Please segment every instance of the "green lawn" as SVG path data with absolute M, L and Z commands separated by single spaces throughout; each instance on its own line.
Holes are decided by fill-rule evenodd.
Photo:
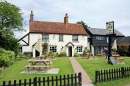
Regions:
M 21 80 L 37 77 L 43 77 L 60 75 L 73 74 L 74 72 L 71 64 L 68 57 L 66 57 L 68 58 L 64 57 L 59 58 L 61 57 L 57 58 L 57 60 L 53 60 L 53 63 L 51 65 L 52 68 L 60 68 L 60 70 L 58 74 L 18 74 L 22 71 L 26 69 L 25 67 L 28 63 L 28 61 L 26 60 L 17 61 L 11 66 L 5 69 L 3 73 L 1 78 L 0 79 L 0 83 L 1 85 L 3 81 L 7 81 L 12 80 L 10 81 L 16 80 L 20 80 L 21 78 Z M 107 60 L 107 59 L 99 57 L 95 57 L 97 58 L 94 60 L 92 60 L 82 59 L 78 57 L 76 58 L 77 60 L 81 65 L 90 77 L 92 80 L 94 84 L 95 78 L 95 70 L 102 70 L 118 68 L 123 67 L 130 67 L 130 56 L 129 58 L 125 58 L 124 62 L 126 63 L 124 64 L 120 64 L 114 65 L 106 64 Z M 123 78 L 125 79 L 121 79 L 109 82 L 98 83 L 96 86 L 125 86 L 129 84 L 130 84 L 130 78 Z
M 1 85 L 3 81 L 7 81 L 11 80 L 11 81 L 15 80 L 19 80 L 22 79 L 20 80 L 28 79 L 36 77 L 45 77 L 50 76 L 63 75 L 70 74 L 74 74 L 74 72 L 71 64 L 69 58 L 63 57 L 59 58 L 61 57 L 57 58 L 57 60 L 53 60 L 53 63 L 51 64 L 51 68 L 60 68 L 59 73 L 57 74 L 19 74 L 21 71 L 26 70 L 26 67 L 24 66 L 28 65 L 28 61 L 26 60 L 17 61 L 12 65 L 4 70 L 4 71 L 1 78 L 0 79 L 0 85 Z
M 81 59 L 81 57 L 79 58 L 80 57 L 76 58 L 79 63 L 80 63 L 83 68 L 87 73 L 90 77 L 92 80 L 94 84 L 95 80 L 95 70 L 104 70 L 117 68 L 124 67 L 130 67 L 130 57 L 128 58 L 123 57 L 126 58 L 124 60 L 125 64 L 123 64 L 111 65 L 106 63 L 107 61 L 107 59 L 99 57 L 95 57 L 97 58 L 94 60 Z M 125 79 L 121 79 L 109 82 L 98 83 L 97 86 L 127 86 L 125 85 L 130 84 L 130 77 L 129 79 L 127 78 L 123 78 Z

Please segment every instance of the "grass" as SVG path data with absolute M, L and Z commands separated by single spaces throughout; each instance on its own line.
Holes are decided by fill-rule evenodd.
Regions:
M 123 67 L 130 67 L 130 58 L 127 58 L 123 57 L 125 58 L 124 61 L 125 64 L 123 64 L 111 65 L 106 63 L 107 61 L 107 59 L 100 57 L 96 57 L 96 59 L 94 60 L 81 59 L 81 56 L 80 58 L 76 58 L 79 63 L 80 63 L 83 68 L 87 73 L 90 77 L 93 83 L 95 82 L 95 70 L 102 70 L 113 69 Z M 123 78 L 125 79 L 121 79 L 109 82 L 98 83 L 96 86 L 125 86 L 129 84 L 130 84 L 130 78 Z
M 70 74 L 74 74 L 74 72 L 71 64 L 69 58 L 63 57 L 59 58 L 61 57 L 57 58 L 57 60 L 53 60 L 52 65 L 51 63 L 51 68 L 60 68 L 59 73 L 57 74 L 19 74 L 20 72 L 26 70 L 26 67 L 24 66 L 28 65 L 28 61 L 27 60 L 23 60 L 17 61 L 12 65 L 11 66 L 6 68 L 3 73 L 1 78 L 0 79 L 0 83 L 1 85 L 3 81 L 7 81 L 7 83 L 10 79 L 12 83 L 13 80 L 18 80 L 22 79 L 20 80 L 28 79 L 36 77 L 45 77 L 49 76 L 49 77 L 53 76 Z
M 64 57 L 59 58 L 61 57 L 57 58 L 57 60 L 53 60 L 53 64 L 51 64 L 51 67 L 54 68 L 60 68 L 60 70 L 58 74 L 18 74 L 22 71 L 27 69 L 25 67 L 28 63 L 28 61 L 27 60 L 23 60 L 17 61 L 12 65 L 11 66 L 6 68 L 2 74 L 2 77 L 0 79 L 0 83 L 1 85 L 3 81 L 4 81 L 8 82 L 9 80 L 13 81 L 14 80 L 18 80 L 22 79 L 20 80 L 28 79 L 36 77 L 45 77 L 50 76 L 48 77 L 55 76 L 70 74 L 73 74 L 74 72 L 74 71 L 68 57 L 66 57 L 68 58 Z M 90 77 L 93 83 L 95 82 L 95 70 L 104 70 L 117 68 L 124 67 L 130 67 L 130 56 L 129 58 L 125 58 L 124 60 L 125 64 L 120 64 L 114 65 L 106 64 L 107 60 L 107 59 L 99 57 L 94 57 L 97 59 L 93 60 L 82 59 L 78 57 L 76 58 L 79 63 L 80 63 L 83 68 L 87 73 Z M 109 82 L 98 83 L 96 86 L 125 86 L 130 84 L 130 78 L 123 78 L 125 79 L 121 79 Z

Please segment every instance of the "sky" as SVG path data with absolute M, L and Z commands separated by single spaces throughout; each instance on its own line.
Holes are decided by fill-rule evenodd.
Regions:
M 89 26 L 92 28 L 98 28 L 105 29 L 106 27 L 106 22 L 114 21 L 114 28 L 126 36 L 130 36 L 130 0 L 25 0 L 27 1 L 21 0 L 7 0 L 7 2 L 11 3 L 19 7 L 20 7 L 21 11 L 22 11 L 25 24 L 24 27 L 26 30 L 26 32 L 16 32 L 15 36 L 17 37 L 15 38 L 20 38 L 22 37 L 29 32 L 29 24 L 30 12 L 33 11 L 34 15 L 34 20 L 41 21 L 60 22 L 64 22 L 64 17 L 66 13 L 68 13 L 69 19 L 69 23 L 75 23 L 82 20 L 83 21 Z

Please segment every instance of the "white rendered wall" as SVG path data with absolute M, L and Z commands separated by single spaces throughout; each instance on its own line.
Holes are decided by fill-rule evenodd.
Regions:
M 63 35 L 63 41 L 59 41 L 59 35 L 57 34 L 49 34 L 49 43 L 48 41 L 49 45 L 57 45 L 57 52 L 59 53 L 65 51 L 66 51 L 66 52 L 68 56 L 68 46 L 65 46 L 67 43 L 71 42 L 73 45 L 68 45 L 71 46 L 72 46 L 72 56 L 74 55 L 74 52 L 77 46 L 81 46 L 82 44 L 83 48 L 83 51 L 86 46 L 87 48 L 87 42 L 88 42 L 87 38 L 88 40 L 87 36 L 85 36 L 79 35 L 78 38 L 78 42 L 72 42 L 72 35 Z M 23 48 L 22 52 L 33 52 L 33 58 L 35 55 L 35 48 L 34 50 L 33 45 L 37 42 L 39 37 L 42 39 L 42 34 L 34 34 L 30 33 L 29 36 L 29 46 L 23 46 Z M 28 37 L 26 37 L 24 38 L 22 39 L 26 41 L 28 40 Z M 81 54 L 84 52 L 79 53 Z M 44 43 L 43 41 L 42 43 Z M 74 48 L 73 46 L 74 45 Z M 41 53 L 40 54 L 41 56 Z

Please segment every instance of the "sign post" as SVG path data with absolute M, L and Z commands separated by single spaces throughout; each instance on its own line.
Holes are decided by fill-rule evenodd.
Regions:
M 109 42 L 108 45 L 109 43 L 108 48 L 108 63 L 111 63 L 110 58 L 112 56 L 111 53 L 111 43 L 112 37 L 114 34 L 114 21 L 110 21 L 112 22 L 106 22 L 106 30 Z

